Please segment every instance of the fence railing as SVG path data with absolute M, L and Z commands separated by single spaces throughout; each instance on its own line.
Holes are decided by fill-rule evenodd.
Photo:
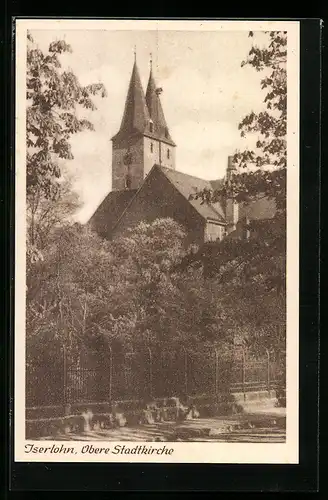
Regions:
M 192 347 L 155 345 L 157 346 L 138 346 L 131 349 L 114 350 L 110 346 L 100 352 L 95 352 L 82 348 L 73 354 L 64 347 L 59 348 L 57 352 L 50 354 L 46 349 L 29 357 L 26 370 L 26 407 L 84 402 L 96 402 L 117 400 L 148 399 L 178 396 L 218 395 L 227 391 L 233 393 L 275 389 L 282 382 L 284 367 L 284 354 L 278 356 L 274 353 L 266 351 L 261 355 L 254 356 L 242 349 L 224 352 L 218 347 L 212 346 Z

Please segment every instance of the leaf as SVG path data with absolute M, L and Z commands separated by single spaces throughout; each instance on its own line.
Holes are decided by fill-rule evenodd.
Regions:
M 84 130 L 94 131 L 91 121 L 84 119 L 79 119 L 77 114 L 79 106 L 92 110 L 97 109 L 91 97 L 99 93 L 104 98 L 106 94 L 105 88 L 101 83 L 93 84 L 82 88 L 75 74 L 69 70 L 61 71 L 60 54 L 72 52 L 71 46 L 63 40 L 58 40 L 50 43 L 48 53 L 44 53 L 34 45 L 33 39 L 28 32 L 28 39 L 31 44 L 27 49 L 27 77 L 26 81 L 27 91 L 27 109 L 26 138 L 27 148 L 34 148 L 33 154 L 28 155 L 27 174 L 27 192 L 34 191 L 37 185 L 44 196 L 52 198 L 57 189 L 57 181 L 61 176 L 60 159 L 71 160 L 73 156 L 69 140 L 70 136 Z

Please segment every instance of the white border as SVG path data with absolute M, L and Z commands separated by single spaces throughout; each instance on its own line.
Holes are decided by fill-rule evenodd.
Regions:
M 298 440 L 298 386 L 299 318 L 299 22 L 271 21 L 190 21 L 172 20 L 168 21 L 120 20 L 86 20 L 16 19 L 16 161 L 15 192 L 16 196 L 15 215 L 16 226 L 15 265 L 15 370 L 14 388 L 15 392 L 14 445 L 14 459 L 18 462 L 55 462 L 59 461 L 76 462 L 100 462 L 215 463 L 282 463 L 297 464 L 299 459 Z M 282 30 L 287 31 L 288 41 L 287 74 L 288 100 L 288 115 L 287 138 L 288 144 L 287 195 L 287 409 L 286 443 L 162 443 L 174 449 L 173 455 L 84 455 L 79 452 L 75 455 L 59 454 L 24 454 L 24 445 L 33 441 L 25 441 L 25 353 L 25 336 L 26 244 L 25 240 L 26 228 L 26 207 L 25 196 L 26 168 L 25 164 L 26 150 L 25 134 L 26 112 L 26 39 L 27 29 L 78 30 L 84 29 L 111 30 L 167 30 L 190 31 Z M 87 442 L 98 447 L 120 445 L 124 444 L 128 447 L 143 444 L 148 445 L 156 443 L 100 442 Z M 64 441 L 65 446 L 73 446 L 79 451 L 86 442 Z M 51 446 L 55 441 L 36 441 L 36 446 Z

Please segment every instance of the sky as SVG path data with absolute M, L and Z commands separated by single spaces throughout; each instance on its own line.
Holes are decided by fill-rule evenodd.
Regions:
M 154 75 L 157 85 L 163 88 L 161 99 L 167 123 L 172 137 L 176 144 L 176 166 L 177 170 L 206 179 L 223 178 L 227 164 L 227 156 L 252 144 L 256 138 L 241 139 L 238 125 L 242 118 L 252 110 L 256 112 L 264 109 L 264 94 L 260 87 L 262 75 L 249 66 L 241 67 L 241 62 L 246 58 L 254 40 L 262 44 L 265 36 L 259 32 L 254 38 L 249 38 L 247 31 L 151 31 L 79 30 L 48 30 L 32 30 L 32 35 L 39 48 L 46 51 L 51 41 L 64 39 L 74 51 L 60 56 L 63 69 L 71 68 L 82 85 L 101 82 L 105 85 L 108 94 L 106 98 L 95 97 L 94 101 L 98 110 L 84 113 L 94 124 L 95 131 L 86 131 L 74 136 L 71 141 L 74 160 L 68 161 L 67 168 L 75 180 L 74 185 L 83 205 L 76 218 L 85 223 L 111 189 L 111 163 L 112 147 L 110 139 L 118 131 L 123 113 L 126 95 L 133 64 L 135 46 L 141 79 L 145 90 L 148 81 L 150 53 L 152 53 Z

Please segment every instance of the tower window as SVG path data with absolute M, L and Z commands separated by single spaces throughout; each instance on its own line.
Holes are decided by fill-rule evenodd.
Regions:
M 170 151 L 171 150 L 167 149 L 167 158 L 170 159 Z
M 169 129 L 165 128 L 165 137 L 168 138 L 168 130 Z
M 153 143 L 150 144 L 150 150 L 152 154 L 153 152 Z
M 128 152 L 124 155 L 123 162 L 126 165 L 130 165 L 132 162 L 132 154 L 129 152 Z
M 150 122 L 149 125 L 151 134 L 152 132 L 153 134 L 153 123 Z
M 127 176 L 126 174 L 125 181 L 125 187 L 126 189 L 130 189 L 131 187 L 131 178 L 129 174 Z

